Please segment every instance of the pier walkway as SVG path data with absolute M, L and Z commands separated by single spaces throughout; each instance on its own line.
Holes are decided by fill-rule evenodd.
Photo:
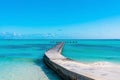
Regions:
M 115 72 L 111 70 L 114 67 L 112 66 L 107 66 L 109 65 L 102 67 L 101 65 L 97 64 L 86 64 L 75 61 L 72 60 L 67 58 L 62 55 L 61 54 L 62 50 L 64 46 L 64 45 L 63 41 L 62 43 L 60 43 L 51 49 L 46 52 L 43 59 L 44 59 L 45 64 L 53 70 L 60 76 L 61 76 L 62 79 L 67 80 L 120 80 L 120 77 L 118 77 L 120 72 L 120 67 L 116 67 L 116 69 L 119 69 L 119 70 Z M 112 74 L 115 73 L 117 74 Z

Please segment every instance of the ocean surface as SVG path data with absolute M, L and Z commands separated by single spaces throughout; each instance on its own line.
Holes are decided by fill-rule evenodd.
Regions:
M 56 75 L 56 73 L 49 69 L 43 62 L 43 56 L 46 50 L 50 49 L 51 48 L 56 45 L 57 42 L 64 41 L 65 43 L 64 49 L 62 54 L 67 57 L 71 59 L 85 63 L 102 62 L 120 63 L 120 40 L 74 40 L 71 39 L 67 40 L 0 40 L 0 80 L 60 80 L 59 76 Z
M 82 62 L 87 63 L 102 62 L 108 62 L 120 64 L 120 40 L 77 40 L 72 42 L 67 41 L 70 42 L 66 45 L 65 46 L 63 51 L 63 55 L 71 59 Z

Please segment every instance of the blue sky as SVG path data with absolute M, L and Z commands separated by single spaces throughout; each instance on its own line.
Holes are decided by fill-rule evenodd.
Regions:
M 73 38 L 83 38 L 87 39 L 96 38 L 115 38 L 120 39 L 120 35 L 119 37 L 120 31 L 120 7 L 119 2 L 120 4 L 120 0 L 0 0 L 0 33 L 9 32 L 13 32 L 21 34 L 55 34 L 56 36 L 59 35 L 64 35 L 64 38 L 68 38 L 66 37 Z

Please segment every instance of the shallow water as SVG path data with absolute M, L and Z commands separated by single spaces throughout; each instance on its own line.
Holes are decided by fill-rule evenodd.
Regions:
M 60 80 L 59 76 L 58 76 L 44 64 L 42 60 L 44 55 L 45 51 L 54 46 L 55 46 L 56 42 L 64 41 L 66 43 L 62 54 L 67 57 L 78 61 L 87 63 L 96 62 L 107 62 L 120 63 L 120 40 L 0 40 L 0 80 Z
M 60 78 L 52 71 L 47 67 L 44 64 L 42 60 L 44 54 L 46 50 L 54 46 L 56 44 L 51 44 L 49 40 L 0 40 L 0 80 L 60 80 Z

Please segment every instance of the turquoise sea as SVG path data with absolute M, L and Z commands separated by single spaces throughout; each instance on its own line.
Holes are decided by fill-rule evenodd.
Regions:
M 67 57 L 74 60 L 86 63 L 99 62 L 103 61 L 108 62 L 116 63 L 120 63 L 120 40 L 74 40 L 70 39 L 68 40 L 0 40 L 0 80 L 60 80 L 59 76 L 58 76 L 43 63 L 42 59 L 45 52 L 47 50 L 52 47 L 56 45 L 56 42 L 64 41 L 65 43 L 64 49 L 62 54 Z
M 78 40 L 74 41 L 65 45 L 63 52 L 63 55 L 71 59 L 82 62 L 86 63 L 101 62 L 110 62 L 120 64 L 120 40 Z M 78 43 L 75 43 L 76 42 Z

